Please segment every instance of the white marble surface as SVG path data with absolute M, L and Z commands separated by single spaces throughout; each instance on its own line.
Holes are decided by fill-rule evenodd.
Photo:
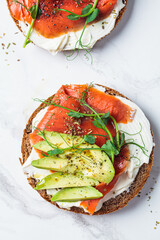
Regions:
M 128 9 L 123 19 L 115 31 L 108 37 L 99 42 L 93 50 L 93 65 L 90 65 L 83 57 L 83 52 L 78 58 L 72 62 L 68 62 L 62 53 L 54 57 L 43 50 L 31 44 L 25 49 L 21 48 L 25 37 L 20 33 L 14 34 L 18 31 L 8 12 L 5 0 L 0 3 L 0 96 L 0 146 L 1 151 L 0 166 L 0 239 L 6 240 L 35 239 L 39 240 L 46 239 L 66 239 L 71 240 L 75 239 L 124 240 L 139 240 L 143 239 L 148 240 L 156 240 L 160 239 L 160 224 L 154 229 L 156 225 L 156 221 L 160 221 L 160 157 L 160 152 L 159 148 L 160 140 L 160 107 L 160 33 L 159 29 L 160 17 L 159 11 L 160 7 L 160 0 L 129 0 Z M 129 203 L 127 207 L 120 211 L 108 215 L 100 216 L 86 216 L 74 214 L 60 210 L 45 201 L 28 185 L 18 160 L 20 153 L 21 140 L 25 124 L 32 111 L 39 105 L 31 99 L 38 97 L 43 99 L 52 94 L 60 87 L 62 83 L 84 83 L 92 81 L 101 83 L 114 88 L 126 95 L 137 103 L 144 111 L 151 122 L 155 135 L 156 147 L 154 165 L 149 179 L 142 191 L 140 198 L 137 197 Z M 5 49 L 8 44 L 11 43 L 10 49 Z M 4 49 L 3 49 L 2 43 L 6 44 Z M 150 194 L 150 188 L 154 188 Z M 148 196 L 151 196 L 150 201 Z

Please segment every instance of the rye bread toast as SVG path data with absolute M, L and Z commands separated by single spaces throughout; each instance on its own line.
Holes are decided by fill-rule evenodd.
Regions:
M 127 8 L 127 6 L 128 0 L 122 0 L 125 5 L 123 9 L 119 12 L 119 16 L 118 14 L 115 24 L 115 25 L 111 32 L 98 40 L 98 41 L 109 35 L 110 35 L 110 34 L 116 27 L 121 20 Z M 25 37 L 25 35 L 19 23 L 19 21 L 14 18 L 11 14 L 11 12 L 9 6 L 9 0 L 5 0 L 7 1 L 8 8 L 11 16 L 15 23 L 18 28 L 23 34 Z M 32 42 L 33 44 L 35 43 L 33 42 Z M 67 49 L 66 51 L 68 51 Z
M 154 146 L 150 155 L 149 163 L 147 164 L 144 163 L 140 168 L 138 173 L 134 181 L 131 185 L 129 189 L 129 191 L 125 191 L 120 194 L 114 198 L 112 198 L 105 202 L 100 210 L 94 213 L 94 215 L 100 215 L 110 213 L 122 208 L 126 206 L 130 200 L 134 198 L 139 192 L 143 187 L 148 178 L 153 164 L 154 152 Z M 20 157 L 20 161 L 22 165 L 23 165 L 29 156 L 31 152 L 32 148 L 30 142 L 29 135 L 32 131 L 32 121 L 41 110 L 42 109 L 46 107 L 46 104 L 42 103 L 33 113 L 29 119 L 25 129 L 24 130 L 21 149 L 22 155 L 22 160 Z M 120 96 L 124 98 L 129 99 L 128 98 L 121 94 L 119 92 L 107 87 L 97 84 L 97 85 L 102 87 L 104 88 L 106 93 L 115 96 Z M 60 208 L 56 203 L 52 202 L 51 201 L 51 196 L 47 195 L 46 191 L 44 190 L 40 190 L 39 193 L 44 199 L 55 205 L 59 208 Z M 67 209 L 63 209 L 66 210 L 71 211 L 76 213 L 80 213 L 90 215 L 81 208 L 77 207 L 73 207 L 69 210 Z M 28 178 L 28 181 L 30 185 L 34 188 L 36 185 L 36 179 L 32 178 Z M 154 142 L 154 138 L 153 133 L 151 128 L 152 137 Z M 54 96 L 51 96 L 48 100 L 52 98 Z

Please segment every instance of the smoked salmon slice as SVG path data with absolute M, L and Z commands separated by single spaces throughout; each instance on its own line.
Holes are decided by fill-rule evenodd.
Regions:
M 115 118 L 118 123 L 125 123 L 130 122 L 132 121 L 135 114 L 135 110 L 123 103 L 119 99 L 114 97 L 114 96 L 107 94 L 104 92 L 98 90 L 98 89 L 91 87 L 87 92 L 86 98 L 86 102 L 95 110 L 100 113 L 106 113 L 110 110 L 110 114 Z M 87 83 L 86 85 L 69 85 L 65 87 L 67 94 L 68 94 L 77 98 L 81 98 L 82 94 L 88 87 Z
M 104 196 L 98 199 L 95 199 L 86 201 L 82 201 L 80 204 L 80 206 L 81 206 L 88 212 L 92 215 L 93 215 L 100 200 L 101 199 L 108 193 L 109 193 L 116 183 L 118 179 L 118 176 L 115 176 L 111 182 L 107 185 L 106 183 L 102 183 L 96 186 L 96 188 L 99 192 L 100 191 L 103 195 Z
M 128 123 L 126 122 L 132 120 L 131 116 L 134 110 L 113 96 L 111 96 L 91 87 L 87 93 L 86 102 L 94 109 L 98 112 L 105 113 L 109 111 L 111 115 L 115 118 L 117 122 L 123 122 Z M 40 122 L 37 126 L 42 131 L 44 128 L 49 131 L 54 131 L 61 132 L 65 133 L 74 128 L 76 128 L 73 123 L 73 119 L 67 115 L 68 110 L 62 109 L 64 108 L 54 107 L 52 104 L 48 109 L 46 113 Z M 83 93 L 88 87 L 87 83 L 86 85 L 63 85 L 56 94 L 53 99 L 56 103 L 76 111 L 84 112 L 86 110 L 81 105 L 78 99 L 80 99 Z M 79 134 L 80 136 L 84 133 L 86 134 L 91 131 L 96 134 L 96 133 L 100 134 L 105 135 L 104 131 L 96 128 L 93 124 L 91 119 L 83 118 L 79 127 L 84 131 Z M 30 134 L 31 139 L 33 144 L 34 144 L 41 139 L 37 134 L 37 130 Z M 99 146 L 103 146 L 105 138 L 101 137 L 97 137 L 97 142 L 95 143 Z M 112 131 L 114 137 L 115 132 L 110 123 L 106 126 Z
M 39 6 L 42 12 L 42 13 L 39 19 L 36 19 L 34 26 L 35 30 L 43 36 L 47 38 L 52 38 L 57 37 L 63 34 L 65 34 L 71 31 L 77 31 L 83 28 L 85 21 L 85 17 L 78 20 L 74 21 L 67 18 L 68 13 L 63 11 L 56 11 L 56 9 L 61 8 L 71 11 L 77 14 L 81 14 L 82 9 L 89 4 L 93 4 L 94 1 L 87 0 L 80 2 L 80 7 L 77 3 L 77 1 L 71 0 L 59 0 L 55 1 L 51 0 L 39 0 Z M 15 19 L 26 22 L 30 24 L 32 20 L 30 13 L 23 7 L 17 3 L 12 0 L 8 0 L 8 2 L 11 14 Z M 110 15 L 114 7 L 118 0 L 99 0 L 97 6 L 99 10 L 99 16 L 96 21 L 103 19 Z M 29 9 L 37 2 L 34 0 L 19 0 L 19 2 L 25 5 Z
M 48 131 L 54 131 L 64 133 L 70 129 L 72 125 L 73 128 L 73 118 L 69 117 L 67 114 L 68 110 L 62 109 L 64 108 L 55 107 L 52 105 L 50 105 L 47 110 L 47 111 L 44 116 L 41 120 L 37 126 L 37 128 L 43 131 L 44 129 Z M 64 107 L 70 108 L 70 109 L 78 111 L 80 107 L 80 104 L 78 100 L 77 102 L 77 99 L 71 97 L 66 94 L 65 91 L 64 87 L 62 86 L 58 92 L 57 92 L 53 98 L 53 102 L 54 100 L 56 104 L 59 104 Z M 30 135 L 30 138 L 32 142 L 32 144 L 34 144 L 41 140 L 42 140 L 40 136 L 37 135 L 38 130 L 35 129 Z

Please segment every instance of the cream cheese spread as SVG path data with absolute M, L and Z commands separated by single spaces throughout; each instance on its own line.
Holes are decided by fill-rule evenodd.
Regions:
M 133 121 L 126 124 L 121 124 L 123 123 L 118 124 L 119 130 L 128 133 L 132 135 L 125 134 L 125 139 L 133 139 L 135 143 L 140 145 L 144 145 L 147 150 L 147 155 L 144 154 L 140 148 L 134 145 L 129 145 L 129 149 L 131 158 L 125 171 L 119 178 L 113 189 L 100 200 L 97 206 L 96 211 L 102 208 L 103 203 L 109 199 L 114 198 L 118 195 L 125 191 L 128 191 L 136 176 L 141 166 L 145 163 L 149 163 L 149 157 L 151 153 L 152 149 L 154 145 L 152 136 L 150 128 L 150 124 L 146 117 L 140 108 L 134 103 L 122 97 L 117 96 L 121 101 L 131 107 L 131 108 L 136 110 L 136 113 L 134 117 Z M 50 174 L 50 170 L 45 170 L 34 168 L 31 164 L 32 160 L 35 160 L 39 158 L 38 154 L 36 152 L 33 148 L 31 153 L 26 162 L 24 163 L 23 168 L 24 172 L 26 173 L 28 177 L 32 177 L 37 179 L 41 179 Z M 61 208 L 65 208 L 69 209 L 73 206 L 80 207 L 80 202 L 58 202 L 58 204 Z M 39 112 L 33 121 L 33 126 L 36 126 L 43 117 L 47 110 L 47 107 Z M 58 190 L 53 189 L 47 190 L 47 194 L 51 195 L 55 194 Z M 142 129 L 140 134 L 134 134 L 139 132 L 141 128 L 142 125 Z
M 88 26 L 85 31 L 83 36 L 82 41 L 83 44 L 88 46 L 88 48 L 92 48 L 97 41 L 110 33 L 113 29 L 120 12 L 124 7 L 125 5 L 122 0 L 118 0 L 111 14 L 106 18 L 93 24 L 89 25 Z M 33 29 L 30 39 L 38 46 L 47 50 L 53 54 L 54 55 L 58 52 L 62 51 L 63 50 L 71 50 L 75 49 L 75 45 L 77 41 L 80 37 L 82 30 L 81 30 L 74 32 L 69 32 L 58 37 L 49 39 L 50 38 L 46 38 L 39 34 L 34 30 Z M 19 25 L 26 36 L 29 29 L 30 25 L 25 23 L 21 21 L 19 21 Z

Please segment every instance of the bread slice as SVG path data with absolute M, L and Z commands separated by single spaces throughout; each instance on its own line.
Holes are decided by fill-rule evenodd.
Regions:
M 143 187 L 148 178 L 153 164 L 154 152 L 154 146 L 150 155 L 149 163 L 147 164 L 144 163 L 140 168 L 138 173 L 134 181 L 131 186 L 130 185 L 129 191 L 125 191 L 120 194 L 114 198 L 110 199 L 104 203 L 103 204 L 102 208 L 98 211 L 93 214 L 96 215 L 100 215 L 110 213 L 122 208 L 126 206 L 130 200 L 134 198 L 139 192 Z M 22 155 L 22 160 L 20 157 L 20 161 L 22 165 L 23 165 L 29 156 L 31 152 L 32 148 L 30 142 L 29 135 L 32 131 L 32 121 L 41 110 L 42 109 L 46 107 L 46 104 L 42 103 L 33 113 L 29 119 L 25 129 L 24 130 L 21 149 Z M 128 98 L 121 94 L 119 92 L 105 86 L 97 84 L 97 85 L 102 87 L 104 88 L 106 93 L 110 95 L 116 96 L 120 96 L 124 98 L 129 99 Z M 60 208 L 56 203 L 52 202 L 51 201 L 51 196 L 47 195 L 46 190 L 41 190 L 37 192 L 46 200 Z M 63 209 L 66 210 L 71 211 L 77 213 L 87 214 L 88 215 L 89 214 L 82 209 L 82 208 L 77 207 L 73 207 L 69 210 L 67 209 Z M 29 184 L 34 188 L 36 185 L 36 179 L 30 177 L 28 180 Z M 151 128 L 152 137 L 154 142 L 154 138 L 153 133 Z M 54 95 L 47 99 L 51 99 Z
M 128 0 L 122 0 L 123 2 L 123 4 L 125 4 L 124 8 L 120 11 L 115 23 L 115 25 L 111 32 L 98 40 L 98 41 L 102 39 L 108 35 L 110 35 L 110 34 L 116 27 L 122 18 L 127 8 L 127 6 Z M 23 34 L 25 37 L 25 35 L 20 25 L 18 20 L 17 20 L 11 15 L 11 16 L 14 21 L 16 25 Z M 5 0 L 7 1 L 8 8 L 10 12 L 10 15 L 11 13 L 9 6 L 9 0 Z M 35 43 L 33 42 L 32 42 L 33 44 Z M 66 51 L 68 51 L 67 49 Z

